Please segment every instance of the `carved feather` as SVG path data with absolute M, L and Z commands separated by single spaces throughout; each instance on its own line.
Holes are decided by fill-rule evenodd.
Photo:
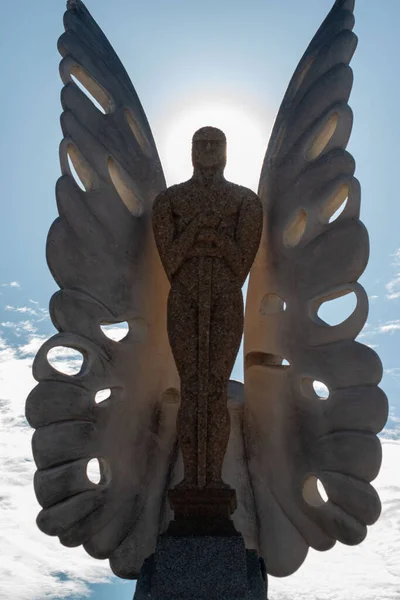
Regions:
M 166 333 L 166 303 L 169 286 L 158 257 L 151 226 L 151 206 L 156 195 L 165 188 L 165 181 L 151 131 L 136 93 L 122 65 L 108 41 L 81 1 L 68 2 L 64 19 L 65 31 L 59 41 L 59 50 L 63 57 L 59 68 L 63 82 L 61 123 L 64 137 L 60 147 L 61 176 L 56 189 L 59 216 L 50 229 L 47 244 L 47 258 L 50 270 L 61 289 L 52 298 L 50 308 L 52 320 L 59 333 L 44 344 L 35 359 L 34 374 L 39 383 L 27 400 L 27 414 L 30 424 L 37 429 L 33 438 L 33 451 L 38 470 L 35 477 L 35 491 L 43 509 L 38 517 L 38 525 L 46 533 L 58 536 L 67 547 L 83 544 L 88 552 L 99 559 L 109 557 L 113 570 L 122 577 L 135 577 L 146 557 L 153 551 L 161 522 L 171 461 L 176 455 L 176 418 L 178 394 L 165 394 L 165 390 L 178 388 L 177 376 Z M 72 347 L 84 355 L 82 370 L 75 377 L 60 373 L 49 364 L 47 353 L 56 346 Z M 120 342 L 111 341 L 103 332 L 100 325 L 127 321 L 129 328 L 128 336 Z M 96 485 L 89 480 L 85 471 L 91 458 L 98 458 L 101 469 L 101 481 Z M 100 389 L 111 389 L 111 396 L 102 403 L 96 404 L 95 397 Z M 70 160 L 86 190 L 80 188 L 73 175 Z M 81 90 L 82 84 L 98 104 Z
M 268 572 L 279 577 L 295 571 L 305 559 L 309 546 L 319 550 L 330 549 L 337 540 L 347 544 L 357 544 L 364 539 L 368 528 L 380 515 L 379 498 L 370 483 L 377 475 L 381 461 L 381 447 L 376 435 L 383 427 L 387 417 L 387 399 L 377 386 L 382 376 L 381 363 L 375 351 L 354 341 L 367 319 L 368 301 L 364 289 L 357 281 L 367 265 L 369 250 L 368 234 L 359 219 L 360 185 L 354 176 L 355 162 L 345 149 L 351 132 L 353 118 L 348 102 L 354 76 L 349 65 L 358 41 L 352 30 L 354 23 L 354 0 L 337 0 L 303 56 L 293 76 L 279 111 L 263 165 L 259 189 L 265 212 L 263 237 L 250 277 L 247 299 L 244 348 L 245 360 L 245 397 L 244 432 L 259 529 L 259 550 L 266 560 Z M 330 326 L 317 315 L 321 303 L 354 292 L 358 303 L 352 314 L 341 324 Z M 313 382 L 322 382 L 329 390 L 329 399 L 322 399 L 314 389 Z M 326 502 L 316 486 L 320 480 L 329 496 Z M 343 212 L 334 221 L 334 212 L 348 198 Z

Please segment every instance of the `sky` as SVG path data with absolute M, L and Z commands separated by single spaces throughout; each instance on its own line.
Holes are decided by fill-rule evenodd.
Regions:
M 47 314 L 48 301 L 57 288 L 47 268 L 44 251 L 47 232 L 56 215 L 54 187 L 59 175 L 58 148 L 61 136 L 57 40 L 63 29 L 64 0 L 17 0 L 3 4 L 0 26 L 1 68 L 0 120 L 1 198 L 0 311 L 0 600 L 35 600 L 132 599 L 134 584 L 113 578 L 106 561 L 95 561 L 81 549 L 68 549 L 36 529 L 35 520 L 39 507 L 34 496 L 32 480 L 35 469 L 30 448 L 31 431 L 23 415 L 26 396 L 35 384 L 31 374 L 32 361 L 40 344 L 55 331 Z M 113 45 L 131 77 L 149 119 L 169 185 L 190 177 L 190 136 L 199 126 L 211 124 L 224 128 L 228 138 L 228 178 L 256 190 L 260 168 L 271 128 L 288 82 L 306 46 L 332 5 L 331 0 L 246 0 L 145 0 L 87 0 L 87 6 Z M 369 264 L 361 279 L 370 299 L 370 314 L 359 340 L 377 349 L 384 366 L 383 388 L 389 398 L 390 418 L 381 436 L 383 447 L 383 466 L 375 485 L 381 496 L 384 508 L 379 522 L 371 528 L 366 541 L 354 549 L 337 544 L 327 555 L 312 551 L 297 574 L 282 580 L 270 578 L 269 600 L 351 600 L 395 599 L 400 597 L 400 388 L 400 236 L 398 232 L 400 205 L 397 199 L 397 182 L 400 123 L 397 110 L 400 3 L 396 0 L 378 3 L 371 0 L 357 0 L 355 31 L 360 39 L 352 64 L 356 76 L 350 103 L 356 119 L 348 148 L 357 161 L 357 176 L 362 186 L 362 219 L 370 234 L 371 252 Z M 351 307 L 345 301 L 327 309 L 326 318 L 341 321 Z M 74 358 L 66 354 L 55 358 L 73 368 Z M 243 378 L 240 359 L 232 375 Z

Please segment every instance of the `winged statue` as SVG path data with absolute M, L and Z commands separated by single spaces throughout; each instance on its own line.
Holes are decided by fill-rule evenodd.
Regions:
M 358 281 L 369 260 L 368 234 L 360 219 L 360 185 L 355 176 L 355 159 L 345 150 L 354 120 L 348 102 L 354 78 L 349 64 L 358 43 L 354 32 L 354 0 L 337 0 L 298 64 L 280 107 L 264 159 L 258 193 L 261 203 L 259 239 L 255 220 L 245 239 L 256 255 L 250 271 L 244 321 L 244 383 L 230 381 L 227 402 L 230 420 L 226 452 L 221 456 L 223 481 L 236 490 L 237 506 L 232 518 L 248 549 L 255 549 L 265 561 L 268 573 L 282 578 L 299 569 L 310 547 L 324 552 L 339 542 L 350 545 L 360 544 L 380 513 L 380 499 L 371 484 L 381 465 L 381 447 L 377 436 L 388 416 L 387 398 L 378 386 L 382 375 L 381 361 L 372 349 L 355 341 L 367 319 L 368 297 Z M 59 215 L 47 235 L 47 262 L 59 289 L 50 301 L 50 314 L 58 333 L 42 345 L 32 367 L 38 384 L 27 398 L 26 415 L 35 431 L 32 444 L 37 469 L 33 486 L 42 509 L 36 520 L 40 529 L 70 547 L 82 545 L 92 557 L 109 560 L 113 572 L 121 578 L 136 579 L 145 559 L 153 553 L 158 535 L 166 531 L 174 515 L 166 493 L 183 479 L 184 463 L 178 442 L 177 421 L 181 399 L 180 378 L 168 338 L 167 309 L 170 286 L 168 270 L 162 263 L 151 220 L 154 201 L 168 193 L 162 168 L 147 118 L 134 88 L 117 55 L 81 0 L 69 0 L 64 18 L 65 31 L 59 39 L 63 139 L 60 146 L 61 176 L 55 188 Z M 339 325 L 329 326 L 318 314 L 323 303 L 354 292 L 357 302 L 353 313 Z M 59 347 L 76 349 L 85 357 L 80 371 L 75 376 L 62 373 L 49 363 L 48 352 Z M 107 337 L 102 326 L 125 322 L 130 330 L 120 342 Z M 87 466 L 91 459 L 98 459 L 102 476 L 97 484 L 88 479 Z M 330 390 L 327 399 L 320 396 L 316 382 L 321 382 Z M 71 163 L 85 187 L 81 189 L 75 181 Z M 98 402 L 99 392 L 107 390 L 108 398 Z M 346 200 L 345 209 L 335 218 L 336 211 Z M 81 86 L 98 102 L 97 107 Z M 322 482 L 327 498 L 319 490 Z

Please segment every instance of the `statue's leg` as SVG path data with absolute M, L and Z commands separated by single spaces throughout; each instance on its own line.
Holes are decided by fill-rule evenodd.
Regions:
M 198 316 L 197 303 L 191 299 L 185 288 L 173 283 L 171 289 L 168 300 L 168 334 L 171 347 L 181 381 L 181 394 L 180 407 L 177 419 L 177 432 L 184 465 L 184 479 L 182 485 L 195 486 L 197 479 L 197 395 L 198 387 L 197 366 L 198 354 L 197 341 Z
M 221 473 L 230 433 L 230 420 L 227 405 L 227 391 L 229 379 L 240 345 L 243 331 L 243 299 L 241 290 L 237 289 L 221 295 L 217 298 L 212 308 L 210 348 L 210 391 L 208 403 L 207 467 L 207 475 L 208 485 L 217 484 L 222 485 Z

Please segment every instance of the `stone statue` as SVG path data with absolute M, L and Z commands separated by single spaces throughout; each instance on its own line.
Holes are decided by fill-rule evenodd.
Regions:
M 358 40 L 352 31 L 354 0 L 337 0 L 301 59 L 282 102 L 264 160 L 258 193 L 263 209 L 261 242 L 261 208 L 254 193 L 224 181 L 225 139 L 214 129 L 199 130 L 193 141 L 194 175 L 190 181 L 167 190 L 157 151 L 146 116 L 128 76 L 112 47 L 81 1 L 70 1 L 64 18 L 65 32 L 59 39 L 63 135 L 60 151 L 62 175 L 56 187 L 59 216 L 50 228 L 47 245 L 47 262 L 60 290 L 51 298 L 50 314 L 58 333 L 41 346 L 32 368 L 38 384 L 27 399 L 26 415 L 35 431 L 32 444 L 36 464 L 35 491 L 42 508 L 37 520 L 39 528 L 68 546 L 82 545 L 91 556 L 108 560 L 119 577 L 135 578 L 176 515 L 167 498 L 183 480 L 184 490 L 194 486 L 205 496 L 225 483 L 236 493 L 237 507 L 231 517 L 247 548 L 264 558 L 268 574 L 288 576 L 301 566 L 310 547 L 326 551 L 336 543 L 359 544 L 380 514 L 380 501 L 371 483 L 380 469 L 381 449 L 377 435 L 387 419 L 387 399 L 378 386 L 383 368 L 375 351 L 355 341 L 367 318 L 368 299 L 358 280 L 368 262 L 368 234 L 359 219 L 360 195 L 353 157 L 345 150 L 352 127 L 352 113 L 348 105 L 353 79 L 349 65 Z M 317 314 L 322 303 L 349 293 L 356 294 L 357 306 L 344 322 L 331 327 Z M 71 376 L 52 368 L 46 354 L 55 346 L 72 347 L 84 356 L 81 371 Z M 242 332 L 241 287 L 251 266 L 244 322 L 244 383 L 227 382 Z M 127 322 L 130 331 L 121 342 L 108 338 L 103 325 Z M 102 477 L 96 484 L 87 476 L 87 465 L 97 458 Z M 77 86 L 77 80 L 97 100 L 98 106 Z M 317 392 L 322 382 L 329 391 L 327 398 Z M 335 219 L 335 210 L 347 201 L 343 212 Z M 71 162 L 85 189 L 77 185 Z M 318 492 L 322 482 L 329 500 Z M 99 392 L 109 397 L 99 402 Z
M 185 478 L 180 485 L 186 488 L 225 487 L 220 476 L 229 438 L 229 414 L 227 406 L 228 382 L 241 341 L 243 330 L 243 300 L 241 290 L 257 251 L 262 229 L 262 208 L 258 197 L 250 190 L 226 181 L 223 176 L 226 160 L 226 137 L 220 130 L 212 127 L 204 127 L 194 134 L 192 153 L 194 175 L 188 182 L 168 188 L 156 198 L 153 208 L 153 228 L 161 259 L 171 284 L 168 302 L 168 327 L 169 339 L 181 382 L 181 397 L 177 428 L 179 443 L 183 458 Z

